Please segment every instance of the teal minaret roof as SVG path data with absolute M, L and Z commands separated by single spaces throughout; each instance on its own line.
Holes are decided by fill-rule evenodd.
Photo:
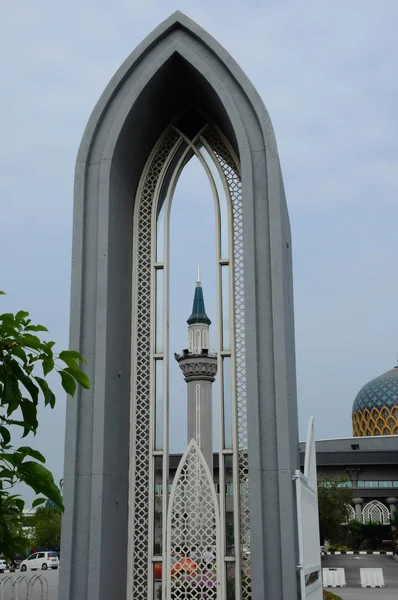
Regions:
M 198 268 L 198 273 L 196 286 L 195 291 L 193 304 L 192 313 L 187 322 L 190 325 L 201 323 L 209 325 L 211 324 L 211 321 L 207 315 L 205 309 L 205 305 L 204 301 L 202 285 L 201 286 L 199 267 Z

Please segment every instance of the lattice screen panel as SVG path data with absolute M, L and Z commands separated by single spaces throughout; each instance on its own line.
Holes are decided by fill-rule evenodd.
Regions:
M 169 561 L 167 595 L 168 600 L 217 600 L 219 596 L 219 588 L 217 562 L 217 541 L 218 521 L 215 514 L 218 508 L 214 489 L 214 485 L 202 454 L 197 444 L 192 440 L 177 472 L 170 499 L 170 516 L 168 524 L 168 557 Z
M 151 358 L 150 335 L 151 311 L 151 251 L 152 229 L 152 204 L 157 181 L 166 160 L 178 139 L 178 134 L 171 130 L 161 143 L 150 165 L 143 184 L 138 214 L 138 237 L 135 305 L 137 309 L 136 338 L 136 372 L 135 425 L 136 429 L 134 438 L 135 446 L 133 450 L 134 464 L 133 478 L 134 488 L 133 496 L 134 512 L 132 538 L 133 542 L 132 557 L 133 562 L 132 593 L 133 600 L 147 600 L 148 574 L 148 510 L 149 494 L 153 494 L 149 487 L 150 457 L 151 450 L 149 442 L 150 428 L 150 370 Z
M 206 131 L 204 136 L 211 147 L 221 167 L 227 182 L 232 203 L 233 223 L 233 250 L 234 286 L 235 345 L 236 371 L 237 413 L 238 435 L 239 471 L 240 497 L 240 527 L 241 559 L 242 569 L 245 575 L 242 579 L 242 600 L 251 600 L 250 556 L 247 550 L 250 546 L 250 520 L 248 490 L 248 465 L 247 442 L 248 438 L 247 419 L 246 374 L 245 339 L 244 279 L 243 248 L 242 199 L 241 181 L 238 166 L 230 150 L 218 132 L 213 127 Z
M 388 525 L 390 522 L 390 514 L 388 508 L 383 504 L 377 500 L 373 500 L 367 504 L 363 508 L 363 522 L 366 523 L 370 522 L 375 523 L 384 524 Z

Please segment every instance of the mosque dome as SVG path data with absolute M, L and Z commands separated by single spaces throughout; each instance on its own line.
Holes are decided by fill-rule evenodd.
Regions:
M 398 435 L 398 365 L 396 367 L 376 378 L 364 385 L 357 395 L 354 402 L 352 411 L 353 433 L 354 437 L 363 436 L 392 435 Z

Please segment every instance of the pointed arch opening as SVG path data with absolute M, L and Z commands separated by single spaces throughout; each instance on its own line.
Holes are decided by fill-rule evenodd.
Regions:
M 213 38 L 179 12 L 168 19 L 133 52 L 110 82 L 92 114 L 80 147 L 76 168 L 71 333 L 71 345 L 90 359 L 87 369 L 93 387 L 79 392 L 78 402 L 68 405 L 65 491 L 69 499 L 63 526 L 63 553 L 70 568 L 61 575 L 64 598 L 94 585 L 98 600 L 114 597 L 153 599 L 155 570 L 153 564 L 165 565 L 169 461 L 165 423 L 167 416 L 167 323 L 164 319 L 168 276 L 164 258 L 157 255 L 155 223 L 163 218 L 161 205 L 154 207 L 167 171 L 182 143 L 193 144 L 192 121 L 173 126 L 189 109 L 205 115 L 210 125 L 202 142 L 223 179 L 231 201 L 230 257 L 219 257 L 219 281 L 231 294 L 222 294 L 220 326 L 219 381 L 224 395 L 222 405 L 228 427 L 222 432 L 219 490 L 220 529 L 222 541 L 221 586 L 235 588 L 244 600 L 251 599 L 250 560 L 264 585 L 278 577 L 279 588 L 296 589 L 296 553 L 295 510 L 293 494 L 286 494 L 284 509 L 285 530 L 279 535 L 279 502 L 274 486 L 284 486 L 283 477 L 297 468 L 297 429 L 294 366 L 290 230 L 273 129 L 261 99 L 242 71 Z M 251 489 L 251 505 L 258 525 L 250 532 L 248 489 L 250 443 L 251 466 L 261 480 Z M 112 555 L 128 555 L 127 562 L 119 561 L 115 567 L 116 578 L 107 577 L 104 544 Z M 280 472 L 270 468 L 268 447 L 275 448 L 274 464 L 281 466 Z M 279 556 L 284 566 L 266 563 L 264 557 Z M 224 490 L 232 481 L 231 511 Z M 246 388 L 250 385 L 251 412 L 247 410 Z M 260 409 L 270 416 L 266 423 L 260 418 Z M 160 410 L 162 426 L 155 424 Z M 244 297 L 244 278 L 249 293 Z
M 373 500 L 363 506 L 363 523 L 374 523 L 388 525 L 390 522 L 390 513 L 387 507 L 381 502 L 376 500 Z

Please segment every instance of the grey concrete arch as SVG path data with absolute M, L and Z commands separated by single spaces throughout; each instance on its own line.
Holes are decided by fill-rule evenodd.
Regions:
M 153 145 L 169 122 L 190 105 L 202 109 L 225 133 L 240 158 L 242 172 L 245 269 L 245 288 L 248 407 L 253 598 L 297 598 L 295 505 L 291 475 L 298 466 L 298 453 L 290 228 L 275 140 L 270 119 L 257 92 L 233 59 L 211 36 L 178 11 L 150 34 L 121 66 L 104 91 L 88 123 L 77 158 L 75 185 L 70 344 L 87 358 L 92 390 L 80 390 L 78 399 L 68 399 L 64 485 L 65 512 L 63 527 L 59 600 L 104 600 L 126 596 L 129 449 L 131 346 L 132 293 L 132 259 L 134 199 L 140 175 Z M 112 560 L 112 577 L 107 569 Z

